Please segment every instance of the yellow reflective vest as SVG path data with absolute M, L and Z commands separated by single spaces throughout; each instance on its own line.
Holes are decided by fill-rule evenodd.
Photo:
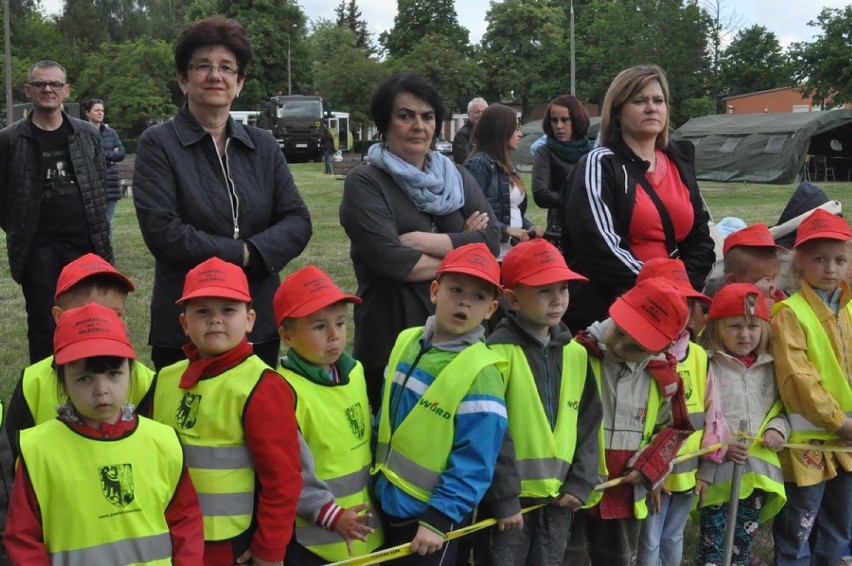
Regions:
M 187 466 L 198 496 L 203 517 L 205 541 L 230 540 L 249 529 L 254 511 L 255 473 L 246 441 L 242 418 L 246 404 L 268 366 L 254 354 L 236 366 L 214 377 L 200 380 L 189 389 L 180 389 L 180 378 L 190 362 L 182 361 L 162 369 L 158 375 L 154 393 L 153 418 L 174 428 L 183 443 Z
M 22 377 L 22 392 L 34 422 L 37 425 L 57 417 L 56 407 L 64 401 L 59 395 L 60 390 L 57 375 L 53 366 L 54 356 L 50 356 L 25 368 Z M 153 379 L 154 372 L 149 368 L 137 360 L 130 360 L 131 378 L 127 402 L 137 405 L 148 391 Z
M 741 477 L 739 499 L 744 499 L 750 496 L 754 490 L 761 490 L 767 493 L 767 499 L 760 510 L 759 517 L 760 522 L 764 522 L 777 514 L 786 502 L 786 496 L 782 471 L 777 453 L 755 441 L 750 446 L 744 472 Z M 726 460 L 716 468 L 713 483 L 709 486 L 704 498 L 703 506 L 717 505 L 731 500 L 731 483 L 733 475 L 734 463 Z M 783 405 L 779 399 L 773 405 L 762 422 L 757 437 L 762 436 L 769 422 L 781 413 Z
M 53 564 L 171 564 L 172 548 L 165 512 L 176 490 L 183 468 L 181 447 L 173 429 L 140 417 L 135 430 L 125 438 L 104 440 L 88 438 L 73 430 L 63 421 L 56 419 L 20 432 L 20 452 L 39 504 L 45 546 Z
M 327 484 L 339 506 L 347 508 L 366 503 L 372 505 L 368 489 L 369 471 L 372 460 L 370 445 L 371 417 L 362 364 L 358 362 L 348 375 L 349 382 L 341 385 L 325 385 L 316 383 L 280 365 L 278 371 L 295 391 L 297 397 L 296 416 L 300 430 L 314 458 L 316 476 Z M 350 557 L 344 540 L 335 532 L 327 531 L 312 522 L 296 516 L 295 539 L 315 554 L 331 562 L 341 561 Z M 384 539 L 379 520 L 374 512 L 373 528 L 377 531 L 367 537 L 367 542 L 352 540 L 352 557 L 370 553 L 381 545 Z
M 683 381 L 685 402 L 690 420 L 695 430 L 683 443 L 677 456 L 694 453 L 700 450 L 705 424 L 705 410 L 704 399 L 706 390 L 708 359 L 705 349 L 693 343 L 689 343 L 687 357 L 677 365 L 677 371 Z M 680 493 L 691 491 L 695 488 L 699 458 L 693 458 L 684 462 L 674 465 L 672 471 L 663 484 L 670 492 Z
M 801 293 L 797 293 L 774 306 L 773 312 L 777 312 L 783 305 L 789 306 L 794 313 L 806 337 L 808 350 L 808 358 L 819 373 L 823 388 L 832 395 L 848 418 L 852 418 L 852 386 L 840 363 L 828 337 L 822 328 L 819 320 Z M 799 443 L 814 440 L 840 440 L 836 434 L 814 425 L 799 413 L 788 412 L 787 415 L 792 427 L 790 442 Z M 845 306 L 852 319 L 852 301 Z
M 557 498 L 561 496 L 560 490 L 572 465 L 577 439 L 578 408 L 585 384 L 588 362 L 587 349 L 573 341 L 562 348 L 562 373 L 557 416 L 555 426 L 551 428 L 539 395 L 535 380 L 523 350 L 520 346 L 509 344 L 493 344 L 488 346 L 508 362 L 508 369 L 504 371 L 505 395 L 508 417 L 508 425 L 511 432 L 515 450 L 515 465 L 521 479 L 520 497 L 537 498 Z
M 454 419 L 456 409 L 469 390 L 476 377 L 486 366 L 493 365 L 502 371 L 505 361 L 483 343 L 476 343 L 465 348 L 454 357 L 437 376 L 411 411 L 403 420 L 395 431 L 391 432 L 390 409 L 391 381 L 386 381 L 383 394 L 381 414 L 379 422 L 375 464 L 370 474 L 383 473 L 390 483 L 417 500 L 428 502 L 451 453 L 455 430 Z M 389 358 L 388 371 L 391 378 L 400 361 L 402 354 L 410 344 L 422 337 L 422 327 L 405 329 L 398 338 Z M 424 431 L 428 431 L 428 436 L 424 436 Z
M 649 378 L 649 390 L 647 408 L 640 445 L 637 450 L 649 444 L 654 435 L 654 428 L 662 399 L 657 382 L 653 378 Z M 638 519 L 643 519 L 647 517 L 648 511 L 646 499 L 647 495 L 646 489 L 635 486 L 634 491 L 633 505 L 634 517 Z M 609 474 L 605 459 L 606 451 L 603 427 L 603 422 L 599 434 L 601 459 L 598 473 L 603 477 L 608 478 Z M 603 395 L 602 391 L 601 360 L 593 356 L 589 360 L 598 384 L 599 392 Z M 603 496 L 603 492 L 593 491 L 588 501 L 582 508 L 590 508 L 599 503 Z

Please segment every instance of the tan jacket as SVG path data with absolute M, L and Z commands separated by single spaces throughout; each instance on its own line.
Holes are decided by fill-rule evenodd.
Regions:
M 837 431 L 844 423 L 846 417 L 835 398 L 824 389 L 814 361 L 810 359 L 805 336 L 792 310 L 784 305 L 771 319 L 772 336 L 771 340 L 779 392 L 788 413 L 799 413 L 812 423 L 831 432 Z M 852 454 L 827 451 L 784 450 L 779 454 L 786 481 L 794 481 L 800 486 L 814 485 L 837 476 L 837 467 L 852 472 Z M 801 293 L 818 317 L 838 358 L 845 369 L 847 379 L 852 379 L 852 322 L 844 308 L 852 298 L 852 292 L 847 282 L 841 282 L 840 315 L 836 316 L 808 284 L 803 281 Z M 843 444 L 842 440 L 833 444 Z

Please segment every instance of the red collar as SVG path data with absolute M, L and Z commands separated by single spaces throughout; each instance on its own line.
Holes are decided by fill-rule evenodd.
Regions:
M 138 422 L 138 418 L 135 414 L 131 420 L 125 421 L 120 418 L 113 424 L 102 422 L 99 430 L 81 422 L 79 423 L 71 421 L 66 418 L 62 418 L 62 421 L 68 425 L 73 430 L 86 437 L 95 439 L 112 438 L 119 438 L 129 435 L 135 428 Z
M 183 349 L 190 363 L 181 376 L 180 388 L 186 389 L 192 387 L 201 379 L 218 375 L 240 363 L 253 353 L 253 346 L 244 338 L 241 343 L 225 353 L 215 357 L 202 359 L 197 347 L 193 344 L 184 345 Z

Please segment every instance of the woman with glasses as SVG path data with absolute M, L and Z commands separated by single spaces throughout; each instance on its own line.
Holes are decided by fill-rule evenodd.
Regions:
M 121 197 L 120 179 L 117 163 L 124 160 L 126 152 L 116 131 L 104 123 L 105 110 L 103 100 L 96 98 L 89 98 L 82 103 L 81 108 L 89 122 L 97 128 L 101 135 L 103 151 L 106 161 L 107 189 L 107 215 L 110 225 L 110 241 L 113 242 L 113 221 L 117 202 Z
M 553 99 L 548 106 L 544 116 L 542 126 L 547 137 L 545 144 L 537 149 L 534 156 L 532 175 L 532 190 L 535 203 L 541 207 L 548 209 L 547 218 L 547 231 L 549 235 L 561 232 L 562 221 L 559 212 L 559 206 L 565 182 L 579 159 L 592 149 L 593 144 L 587 137 L 589 126 L 589 115 L 579 99 L 571 95 L 563 94 Z M 554 241 L 558 247 L 562 242 Z
M 267 131 L 238 123 L 228 115 L 232 104 L 243 88 L 253 53 L 244 27 L 236 21 L 222 17 L 212 17 L 189 24 L 176 44 L 175 59 L 178 86 L 185 96 L 185 104 L 171 120 L 145 130 L 139 141 L 133 180 L 134 201 L 142 234 L 156 261 L 149 341 L 152 346 L 152 359 L 157 369 L 185 358 L 181 348 L 187 341 L 178 321 L 180 310 L 175 301 L 180 297 L 185 274 L 190 268 L 214 256 L 243 267 L 247 275 L 258 319 L 249 337 L 256 353 L 271 366 L 277 365 L 279 339 L 271 308 L 272 297 L 279 283 L 278 272 L 305 249 L 312 232 L 309 214 L 276 141 Z
M 511 160 L 511 152 L 517 149 L 519 139 L 522 135 L 518 126 L 518 118 L 515 110 L 500 104 L 492 104 L 484 110 L 472 133 L 471 145 L 473 152 L 465 162 L 465 166 L 473 175 L 479 184 L 500 225 L 502 236 L 500 258 L 510 249 L 513 241 L 525 241 L 532 237 L 541 237 L 545 230 L 540 226 L 535 226 L 524 216 L 528 203 L 525 184 L 518 174 Z

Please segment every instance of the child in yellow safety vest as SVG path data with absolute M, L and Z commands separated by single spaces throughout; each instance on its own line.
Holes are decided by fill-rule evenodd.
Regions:
M 257 356 L 247 338 L 254 325 L 255 313 L 245 272 L 241 267 L 214 257 L 199 264 L 187 273 L 179 303 L 182 308 L 180 323 L 191 342 L 183 347 L 188 359 L 162 368 L 157 375 L 151 389 L 151 411 L 154 419 L 174 427 L 184 445 L 189 470 L 202 507 L 205 535 L 204 566 L 227 566 L 250 563 L 256 566 L 281 566 L 293 531 L 299 494 L 302 486 L 299 446 L 292 388 L 271 368 Z
M 769 311 L 761 290 L 748 283 L 731 283 L 719 289 L 710 307 L 708 324 L 701 339 L 710 356 L 710 373 L 718 389 L 723 413 L 730 429 L 749 437 L 743 442 L 733 442 L 727 447 L 726 462 L 718 464 L 703 460 L 699 472 L 699 509 L 701 533 L 696 564 L 705 565 L 724 565 L 723 547 L 735 465 L 743 466 L 739 494 L 734 494 L 739 500 L 734 530 L 733 565 L 749 566 L 752 547 L 759 524 L 774 517 L 786 501 L 780 464 L 777 454 L 789 433 L 789 423 L 783 412 L 775 381 L 773 358 L 768 352 L 769 336 Z
M 460 245 L 445 256 L 430 287 L 430 296 L 437 309 L 424 326 L 407 329 L 400 334 L 391 353 L 386 372 L 382 401 L 373 429 L 373 439 L 375 443 L 374 494 L 385 521 L 385 532 L 389 545 L 410 544 L 415 556 L 402 560 L 400 564 L 434 565 L 455 563 L 459 540 L 447 542 L 446 534 L 470 523 L 473 511 L 490 484 L 507 424 L 501 369 L 505 361 L 485 345 L 482 323 L 494 313 L 500 288 L 500 268 L 495 258 L 483 243 Z
M 296 415 L 300 433 L 303 486 L 300 496 L 294 535 L 288 547 L 285 565 L 314 566 L 370 553 L 382 544 L 383 537 L 377 516 L 368 511 L 372 506 L 368 488 L 369 473 L 372 457 L 369 441 L 371 418 L 363 367 L 344 351 L 347 339 L 348 303 L 361 303 L 361 298 L 344 294 L 327 274 L 311 264 L 287 276 L 274 295 L 273 308 L 282 343 L 288 348 L 286 357 L 282 358 L 278 371 L 293 388 L 297 396 Z
M 612 479 L 620 478 L 621 484 L 608 488 L 575 516 L 565 564 L 590 563 L 594 566 L 630 566 L 637 551 L 641 522 L 647 515 L 646 499 L 649 492 L 660 485 L 671 469 L 672 461 L 683 442 L 693 431 L 683 398 L 681 380 L 676 371 L 676 359 L 667 351 L 686 326 L 689 314 L 686 300 L 679 288 L 666 279 L 655 277 L 641 282 L 618 299 L 609 309 L 610 318 L 592 325 L 574 338 L 587 349 L 599 386 L 603 408 L 601 439 L 604 454 L 602 474 Z
M 67 264 L 62 270 L 57 281 L 52 312 L 56 321 L 65 310 L 95 303 L 113 309 L 119 316 L 123 316 L 126 298 L 135 288 L 130 279 L 101 257 L 89 252 Z M 6 428 L 14 458 L 18 454 L 17 440 L 18 432 L 55 418 L 60 401 L 56 384 L 56 372 L 53 355 L 24 368 L 11 397 Z M 131 383 L 128 400 L 136 406 L 141 402 L 148 390 L 153 378 L 153 372 L 139 360 L 131 359 Z
M 68 401 L 60 417 L 20 432 L 20 457 L 5 527 L 4 542 L 11 564 L 30 565 L 65 564 L 169 564 L 195 566 L 201 563 L 204 548 L 202 519 L 198 499 L 184 462 L 180 441 L 172 428 L 136 415 L 127 401 L 132 379 L 129 362 L 136 357 L 123 323 L 114 311 L 96 303 L 65 311 L 58 319 L 54 342 L 57 384 Z
M 505 256 L 502 265 L 504 295 L 511 310 L 487 339 L 488 346 L 507 360 L 508 364 L 504 372 L 509 429 L 505 437 L 492 484 L 479 508 L 482 515 L 498 518 L 497 527 L 483 532 L 482 543 L 477 545 L 477 563 L 495 566 L 526 564 L 561 566 L 567 544 L 573 512 L 587 502 L 598 479 L 597 467 L 601 456 L 598 436 L 602 411 L 597 385 L 584 348 L 575 342 L 561 319 L 569 304 L 569 281 L 587 279 L 569 269 L 560 251 L 546 240 L 535 239 L 515 245 Z M 548 504 L 523 516 L 520 509 L 538 503 Z
M 668 350 L 677 361 L 677 371 L 683 381 L 686 409 L 695 430 L 681 446 L 678 456 L 686 456 L 730 438 L 729 431 L 722 414 L 714 381 L 707 373 L 708 361 L 705 349 L 692 341 L 695 331 L 704 327 L 705 321 L 700 303 L 710 303 L 710 298 L 692 288 L 685 265 L 681 260 L 668 258 L 651 258 L 644 263 L 637 277 L 637 282 L 654 277 L 662 277 L 674 283 L 687 299 L 690 315 L 690 321 Z M 684 530 L 695 500 L 696 474 L 700 458 L 694 457 L 675 465 L 661 487 L 652 492 L 648 517 L 642 522 L 637 557 L 637 566 L 681 566 L 683 553 Z M 724 452 L 720 450 L 701 457 L 720 463 Z
M 772 345 L 779 391 L 792 426 L 791 443 L 814 444 L 813 450 L 787 449 L 780 453 L 788 500 L 786 505 L 773 524 L 776 563 L 781 566 L 794 564 L 837 564 L 842 556 L 847 555 L 852 521 L 852 454 L 831 449 L 852 444 L 852 294 L 848 280 L 852 232 L 846 220 L 822 210 L 816 210 L 799 225 L 795 245 L 794 266 L 801 275 L 801 288 L 797 293 L 774 307 L 772 319 Z

